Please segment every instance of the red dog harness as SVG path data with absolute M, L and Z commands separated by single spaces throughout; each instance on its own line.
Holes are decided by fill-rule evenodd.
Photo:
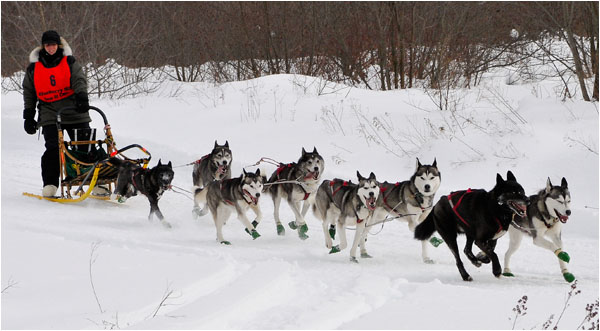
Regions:
M 288 168 L 292 168 L 295 164 L 296 163 L 290 163 L 286 164 L 280 163 L 280 165 L 276 170 L 277 180 L 280 180 L 280 174 L 284 169 Z M 305 194 L 303 200 L 307 200 L 310 195 L 310 193 L 306 191 L 302 185 L 299 186 L 301 187 Z
M 348 186 L 349 182 L 347 181 L 343 181 L 341 186 L 334 190 L 333 189 L 334 184 L 335 186 L 335 182 L 334 181 L 330 181 L 330 187 L 332 190 L 332 198 L 342 187 L 347 186 Z M 363 222 L 364 220 L 357 217 L 357 222 L 358 224 Z M 355 213 L 356 215 L 356 210 Z
M 455 214 L 466 226 L 470 227 L 470 224 L 459 214 L 457 210 L 462 201 L 462 200 L 466 194 L 471 193 L 474 191 L 469 188 L 468 187 L 467 191 L 464 191 L 455 205 L 454 205 L 452 201 L 452 197 L 460 193 L 460 191 L 451 193 L 447 197 L 449 203 L 452 208 L 452 209 Z M 495 233 L 498 233 L 504 230 L 502 225 L 500 221 L 499 221 L 497 217 L 494 217 L 494 219 L 499 226 L 499 230 Z

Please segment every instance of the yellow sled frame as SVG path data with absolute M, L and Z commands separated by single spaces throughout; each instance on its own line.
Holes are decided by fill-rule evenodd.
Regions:
M 140 165 L 144 168 L 147 168 L 152 155 L 143 147 L 136 144 L 130 145 L 118 150 L 113 138 L 110 126 L 104 113 L 99 109 L 93 106 L 88 107 L 98 113 L 103 117 L 104 125 L 105 139 L 101 140 L 75 141 L 65 142 L 61 126 L 61 113 L 66 110 L 76 108 L 72 107 L 67 107 L 58 111 L 57 116 L 57 122 L 59 151 L 61 194 L 59 197 L 45 197 L 41 195 L 24 192 L 23 195 L 53 202 L 68 203 L 73 203 L 82 201 L 88 198 L 104 200 L 109 200 L 110 196 L 96 196 L 91 194 L 96 185 L 108 185 L 109 192 L 113 192 L 113 187 L 116 183 L 118 172 L 118 167 L 110 163 L 109 158 L 92 163 L 83 162 L 70 153 L 68 147 L 79 145 L 99 145 L 106 144 L 106 151 L 109 157 L 120 157 L 128 162 L 132 162 Z M 129 159 L 121 153 L 132 148 L 138 148 L 149 157 L 138 159 Z M 77 175 L 75 178 L 68 178 L 67 172 L 66 157 L 73 162 L 73 168 L 76 169 Z M 73 186 L 79 186 L 73 197 L 70 191 Z M 81 173 L 79 169 L 85 167 L 92 167 L 88 171 Z M 88 185 L 87 189 L 84 193 L 83 186 Z

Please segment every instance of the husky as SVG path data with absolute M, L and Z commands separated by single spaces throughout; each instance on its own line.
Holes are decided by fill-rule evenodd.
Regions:
M 472 253 L 473 242 L 491 259 L 493 275 L 499 277 L 502 272 L 498 257 L 494 251 L 497 239 L 506 233 L 514 216 L 525 217 L 529 199 L 511 171 L 507 171 L 507 181 L 497 174 L 495 187 L 489 192 L 482 189 L 451 192 L 450 196 L 442 196 L 434 206 L 432 211 L 415 230 L 415 239 L 424 240 L 428 238 L 437 230 L 455 257 L 457 267 L 464 281 L 472 281 L 472 277 L 466 271 L 460 257 L 457 244 L 457 234 L 462 233 L 466 234 L 466 244 L 463 252 L 476 267 L 480 267 L 482 262 Z
M 509 266 L 511 256 L 519 247 L 524 234 L 533 238 L 533 243 L 538 246 L 545 248 L 553 252 L 557 256 L 561 272 L 564 278 L 567 282 L 571 282 L 576 278 L 567 269 L 566 265 L 570 260 L 569 255 L 562 250 L 561 230 L 562 224 L 566 224 L 571 213 L 570 206 L 571 198 L 566 179 L 563 176 L 560 186 L 553 186 L 550 179 L 548 177 L 545 189 L 540 190 L 537 194 L 529 197 L 531 202 L 527 209 L 527 217 L 515 217 L 514 221 L 508 231 L 510 240 L 509 247 L 505 254 L 504 261 L 504 271 L 502 275 L 512 277 L 514 276 Z M 547 240 L 544 236 L 548 236 L 551 241 Z
M 317 190 L 324 168 L 324 160 L 314 147 L 312 152 L 307 152 L 302 147 L 302 154 L 297 163 L 281 164 L 271 176 L 268 182 L 270 186 L 268 190 L 272 197 L 274 205 L 274 217 L 278 235 L 285 235 L 285 229 L 281 223 L 279 215 L 279 210 L 282 198 L 286 199 L 295 216 L 295 221 L 289 222 L 288 224 L 292 230 L 297 230 L 300 239 L 304 240 L 308 238 L 307 234 L 308 228 L 304 218 L 310 206 L 314 200 L 314 196 Z M 300 211 L 300 204 L 303 200 L 304 202 Z M 282 181 L 285 183 L 277 184 L 278 181 Z M 298 183 L 289 183 L 289 181 L 295 181 Z
M 243 171 L 240 177 L 210 182 L 205 188 L 196 188 L 194 196 L 195 203 L 202 203 L 208 206 L 214 220 L 217 232 L 217 241 L 222 244 L 228 245 L 232 244 L 223 238 L 222 229 L 234 210 L 237 214 L 238 218 L 245 227 L 245 231 L 252 236 L 253 240 L 261 236 L 256 229 L 262 218 L 262 213 L 258 203 L 266 178 L 260 174 L 260 168 L 255 173 Z M 256 220 L 251 223 L 246 215 L 248 208 L 252 209 L 256 215 Z
M 340 179 L 326 180 L 319 186 L 313 206 L 313 211 L 316 217 L 322 221 L 326 247 L 330 250 L 330 254 L 339 252 L 347 247 L 345 226 L 356 226 L 356 231 L 350 253 L 350 261 L 358 263 L 356 256 L 356 248 L 360 245 L 361 258 L 371 258 L 366 249 L 365 244 L 368 231 L 366 227 L 371 221 L 379 193 L 379 185 L 373 172 L 365 179 L 357 170 L 358 185 Z M 339 245 L 334 246 L 332 241 L 335 237 L 335 232 L 339 233 L 340 241 Z
M 123 203 L 129 198 L 138 194 L 138 192 L 144 195 L 148 198 L 150 205 L 150 213 L 148 217 L 151 221 L 154 213 L 164 226 L 170 228 L 171 224 L 164 220 L 164 217 L 158 206 L 158 202 L 165 191 L 170 189 L 174 174 L 171 162 L 167 164 L 162 164 L 160 159 L 156 166 L 150 169 L 142 168 L 138 164 L 113 157 L 108 162 L 119 167 L 117 181 L 114 192 L 114 197 L 118 202 Z
M 231 171 L 232 153 L 229 147 L 228 141 L 226 141 L 224 145 L 219 145 L 216 140 L 212 151 L 195 162 L 192 173 L 193 185 L 197 187 L 202 188 L 206 186 L 214 180 L 231 179 Z M 205 207 L 201 209 L 199 205 L 195 204 L 194 205 L 193 213 L 195 218 L 205 215 L 207 212 Z
M 407 221 L 410 231 L 414 232 L 415 227 L 423 221 L 429 214 L 433 205 L 434 198 L 441 182 L 441 174 L 437 167 L 437 160 L 434 158 L 432 165 L 422 165 L 417 157 L 416 167 L 415 171 L 408 181 L 396 183 L 391 183 L 385 182 L 380 184 L 381 193 L 378 199 L 375 219 L 383 219 L 387 213 L 395 217 Z M 434 263 L 428 254 L 428 245 L 427 241 L 422 241 L 422 258 L 425 263 Z M 436 247 L 440 245 L 443 241 L 433 236 L 429 242 Z

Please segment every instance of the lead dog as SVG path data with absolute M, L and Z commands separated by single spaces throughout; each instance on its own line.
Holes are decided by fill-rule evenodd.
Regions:
M 152 220 L 154 213 L 163 225 L 170 228 L 171 224 L 164 220 L 164 217 L 158 206 L 158 202 L 164 192 L 170 188 L 174 175 L 171 162 L 165 165 L 159 160 L 157 165 L 150 169 L 142 168 L 136 163 L 125 161 L 114 157 L 109 160 L 109 163 L 118 166 L 119 170 L 114 193 L 118 202 L 122 203 L 139 192 L 148 198 L 150 205 L 150 213 L 147 219 Z
M 245 231 L 252 236 L 253 240 L 261 236 L 255 229 L 262 219 L 262 213 L 258 203 L 263 187 L 266 178 L 260 175 L 260 168 L 254 173 L 247 173 L 244 169 L 241 177 L 210 182 L 207 187 L 196 189 L 194 199 L 196 203 L 204 203 L 208 206 L 214 220 L 217 232 L 217 241 L 222 244 L 228 245 L 232 244 L 223 238 L 222 228 L 231 215 L 231 213 L 235 211 L 239 219 L 245 227 Z M 245 214 L 248 209 L 252 209 L 256 215 L 256 219 L 251 223 Z
M 307 152 L 302 147 L 302 154 L 299 160 L 295 163 L 281 164 L 271 176 L 268 183 L 271 184 L 268 190 L 272 197 L 274 205 L 274 217 L 276 224 L 278 235 L 285 235 L 285 229 L 281 223 L 279 211 L 281 200 L 285 198 L 292 210 L 296 220 L 288 223 L 291 229 L 297 230 L 300 239 L 304 240 L 308 238 L 307 232 L 308 228 L 304 218 L 311 204 L 318 187 L 324 168 L 324 160 L 315 148 L 311 152 Z M 303 203 L 302 209 L 299 208 L 302 201 Z M 280 181 L 284 183 L 277 184 Z
M 429 214 L 433 205 L 435 195 L 440 185 L 441 179 L 441 174 L 437 167 L 437 162 L 435 158 L 431 165 L 422 165 L 417 157 L 416 167 L 415 172 L 408 181 L 393 184 L 388 182 L 380 183 L 380 187 L 381 193 L 377 201 L 376 220 L 384 219 L 385 215 L 389 214 L 402 220 L 407 221 L 410 231 L 414 232 L 416 226 L 422 222 Z M 422 258 L 425 263 L 434 263 L 428 254 L 428 245 L 427 241 L 422 241 Z M 433 236 L 430 241 L 436 248 L 442 241 Z
M 496 240 L 506 233 L 514 215 L 524 217 L 529 199 L 511 171 L 508 171 L 506 181 L 497 173 L 495 188 L 488 192 L 482 189 L 452 192 L 449 196 L 442 196 L 426 219 L 415 228 L 415 238 L 421 240 L 427 239 L 437 230 L 455 257 L 457 267 L 464 281 L 472 281 L 472 277 L 466 271 L 460 257 L 456 240 L 459 233 L 465 233 L 467 241 L 463 252 L 476 267 L 481 266 L 481 262 L 472 252 L 473 242 L 491 259 L 494 276 L 499 277 L 502 271 L 498 258 L 495 252 Z
M 566 281 L 571 282 L 576 278 L 567 269 L 566 263 L 570 262 L 570 257 L 566 252 L 562 251 L 561 229 L 563 224 L 565 224 L 571 214 L 570 206 L 571 198 L 566 179 L 563 176 L 560 186 L 553 186 L 548 177 L 545 189 L 540 190 L 537 194 L 529 197 L 531 202 L 527 209 L 527 217 L 515 217 L 513 224 L 509 229 L 510 242 L 509 247 L 505 254 L 504 261 L 504 276 L 514 276 L 509 266 L 511 256 L 519 247 L 524 234 L 533 238 L 533 243 L 538 246 L 552 251 L 557 256 L 561 272 Z M 552 241 L 546 240 L 546 236 Z
M 357 170 L 358 185 L 340 179 L 326 180 L 321 184 L 317 192 L 313 209 L 315 216 L 322 221 L 326 247 L 330 249 L 330 254 L 339 252 L 347 247 L 345 226 L 356 226 L 353 243 L 350 253 L 350 261 L 358 263 L 356 256 L 356 248 L 360 246 L 362 259 L 372 257 L 367 253 L 365 245 L 368 231 L 366 225 L 371 221 L 379 192 L 379 184 L 371 171 L 369 178 L 364 178 Z M 340 245 L 333 246 L 333 240 L 336 232 L 340 235 Z

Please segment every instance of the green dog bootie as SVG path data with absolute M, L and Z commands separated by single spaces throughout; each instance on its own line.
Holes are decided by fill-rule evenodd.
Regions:
M 308 227 L 307 224 L 303 224 L 299 229 L 299 235 L 300 239 L 305 240 L 310 237 L 305 233 L 308 231 Z
M 339 245 L 335 245 L 337 246 L 333 246 L 330 251 L 329 254 L 337 253 L 341 251 L 339 247 Z
M 285 229 L 283 225 L 281 224 L 277 224 L 277 233 L 280 237 L 281 236 L 285 235 Z
M 251 235 L 253 239 L 254 240 L 258 238 L 259 236 L 260 238 L 260 234 L 254 229 L 250 231 L 247 230 L 249 229 L 245 229 L 245 232 Z
M 330 225 L 329 230 L 328 229 L 329 233 L 329 234 L 332 239 L 335 239 L 336 230 L 334 225 Z
M 296 230 L 298 227 L 295 221 L 290 222 L 288 223 L 289 227 L 293 230 Z
M 434 236 L 428 241 L 435 247 L 437 247 L 443 243 L 445 242 L 441 239 L 438 238 Z
M 221 241 L 220 244 L 229 245 L 230 245 L 232 244 L 228 241 L 224 240 L 225 241 Z
M 566 281 L 570 283 L 574 281 L 575 280 L 575 276 L 572 274 L 568 272 L 564 272 L 566 273 L 563 273 L 563 276 Z
M 558 250 L 558 253 L 556 254 L 559 259 L 565 262 L 569 263 L 570 259 L 570 256 L 565 252 L 561 250 Z
M 507 277 L 514 277 L 514 274 L 510 272 L 505 272 L 501 274 L 504 276 Z
M 252 224 L 254 228 L 258 228 L 257 227 L 259 223 L 255 220 L 250 224 Z

